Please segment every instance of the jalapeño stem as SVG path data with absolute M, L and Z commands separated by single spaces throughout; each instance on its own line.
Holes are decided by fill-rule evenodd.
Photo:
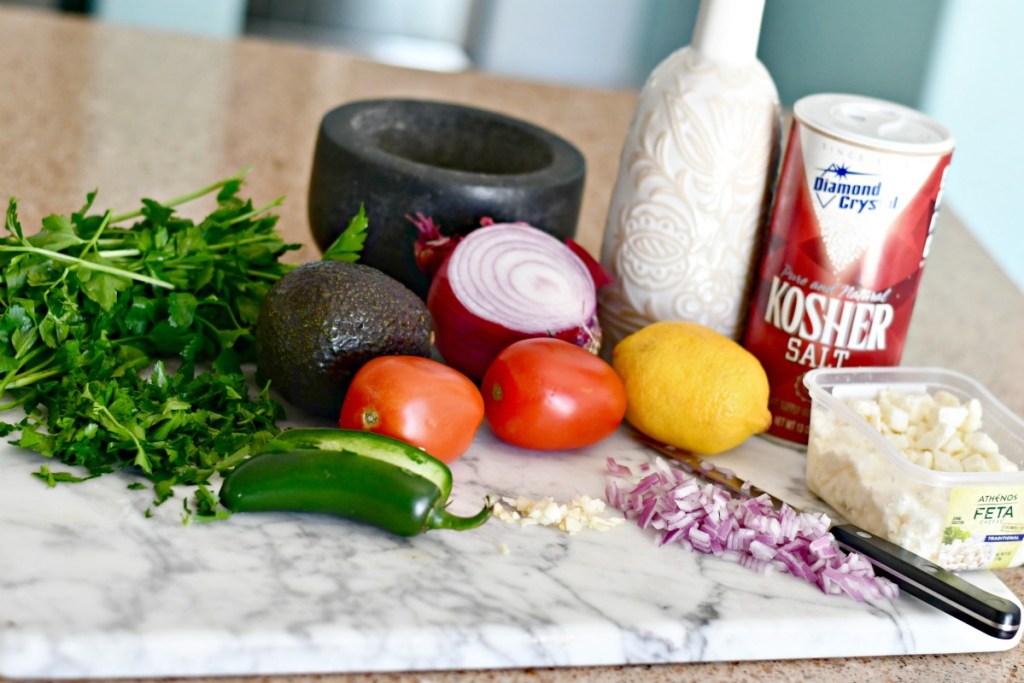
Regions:
M 463 517 L 451 514 L 443 507 L 433 508 L 425 524 L 428 529 L 439 529 L 466 530 L 478 527 L 488 520 L 492 513 L 493 501 L 488 499 L 483 510 L 469 517 Z

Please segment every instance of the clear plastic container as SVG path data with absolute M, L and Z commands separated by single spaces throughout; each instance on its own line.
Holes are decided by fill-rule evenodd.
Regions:
M 954 571 L 1024 565 L 1024 434 L 1024 423 L 975 380 L 956 372 L 938 368 L 858 367 L 842 369 L 822 368 L 808 372 L 803 380 L 812 400 L 806 471 L 808 488 L 835 509 L 845 519 Z M 878 416 L 864 417 L 885 389 L 900 403 L 905 395 L 953 396 L 966 408 L 973 399 L 978 403 L 968 413 L 981 411 L 980 436 L 967 437 L 970 418 L 949 439 L 941 441 L 961 411 L 955 408 L 941 420 L 912 417 L 912 413 L 880 409 Z M 985 435 L 994 442 L 1001 457 L 985 455 L 989 466 L 1000 462 L 1005 471 L 941 471 L 916 463 L 912 459 L 969 458 L 976 444 L 991 446 Z M 882 433 L 889 423 L 902 429 L 905 442 L 940 444 L 929 452 L 903 444 L 899 447 Z M 967 440 L 972 446 L 952 455 Z M 858 412 L 849 400 L 861 399 Z M 937 418 L 939 413 L 933 408 L 930 417 Z M 976 466 L 979 461 L 961 460 Z M 910 424 L 918 430 L 911 435 Z

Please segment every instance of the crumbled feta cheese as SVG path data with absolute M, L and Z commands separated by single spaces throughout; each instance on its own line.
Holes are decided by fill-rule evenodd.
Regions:
M 910 425 L 910 416 L 907 411 L 889 402 L 885 402 L 881 407 L 880 415 L 883 422 L 888 425 L 890 430 L 897 434 L 902 434 L 906 432 Z
M 915 464 L 942 471 L 999 471 L 1018 470 L 1016 464 L 999 454 L 998 444 L 988 435 L 980 431 L 982 420 L 980 403 L 975 399 L 962 404 L 956 396 L 946 390 L 933 393 L 900 393 L 882 389 L 875 400 L 859 398 L 847 400 L 847 404 L 882 433 L 902 453 Z M 984 456 L 998 455 L 992 461 Z M 970 467 L 964 465 L 964 461 L 971 461 Z
M 968 416 L 963 425 L 963 431 L 968 433 L 975 432 L 981 429 L 982 415 L 982 410 L 980 402 L 976 399 L 971 399 L 967 404 Z
M 962 462 L 955 458 L 944 451 L 937 450 L 934 455 L 933 469 L 940 471 L 953 472 L 963 472 Z
M 989 471 L 989 465 L 983 454 L 977 453 L 973 453 L 960 461 L 964 472 L 980 472 Z
M 995 551 L 992 545 L 980 542 L 973 538 L 966 539 L 954 539 L 951 544 L 941 546 L 938 556 L 938 563 L 950 571 L 972 570 L 986 567 L 992 561 Z
M 558 504 L 551 496 L 538 501 L 522 497 L 504 497 L 493 506 L 493 513 L 496 518 L 507 523 L 523 526 L 537 525 L 557 528 L 570 534 L 575 534 L 587 528 L 603 531 L 621 525 L 625 520 L 620 517 L 610 517 L 605 514 L 605 504 L 602 500 L 583 495 L 574 497 L 568 504 Z
M 824 409 L 813 416 L 807 455 L 807 480 L 809 488 L 851 521 L 916 553 L 950 567 L 961 567 L 978 561 L 978 549 L 962 547 L 951 550 L 946 547 L 942 560 L 938 558 L 950 489 L 933 485 L 923 476 L 918 480 L 899 472 L 859 429 L 834 412 Z M 978 400 L 960 402 L 955 395 L 945 391 L 904 393 L 882 389 L 874 399 L 846 399 L 846 404 L 876 428 L 909 462 L 929 470 L 953 472 L 994 472 L 1019 470 L 1018 465 L 999 452 L 998 444 L 982 430 L 982 410 Z
M 998 455 L 998 446 L 993 439 L 983 432 L 975 432 L 965 437 L 965 443 L 970 450 L 983 454 Z

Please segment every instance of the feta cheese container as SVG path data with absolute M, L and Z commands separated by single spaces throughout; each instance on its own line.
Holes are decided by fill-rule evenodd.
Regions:
M 1024 423 L 975 380 L 956 372 L 938 368 L 886 367 L 860 367 L 852 368 L 820 368 L 806 373 L 803 380 L 812 400 L 806 467 L 807 487 L 848 520 L 952 571 L 1020 566 L 1024 558 Z

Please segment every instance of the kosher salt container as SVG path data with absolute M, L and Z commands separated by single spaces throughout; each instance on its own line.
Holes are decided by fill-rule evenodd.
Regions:
M 833 92 L 806 96 L 795 103 L 792 127 L 777 189 L 743 343 L 763 364 L 770 384 L 769 408 L 774 416 L 767 437 L 797 446 L 806 443 L 811 403 L 800 381 L 806 371 L 820 367 L 899 366 L 924 265 L 929 251 L 955 138 L 942 124 L 908 107 L 872 98 Z

